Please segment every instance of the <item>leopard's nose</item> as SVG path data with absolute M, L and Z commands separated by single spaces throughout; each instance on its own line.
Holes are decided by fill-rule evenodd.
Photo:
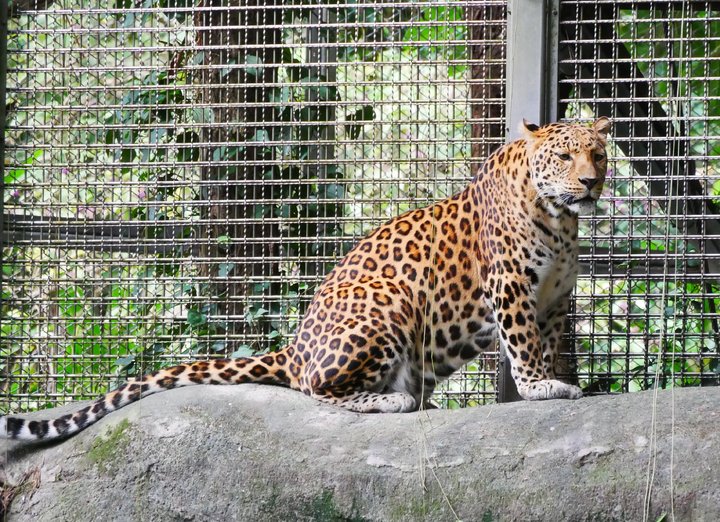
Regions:
M 581 177 L 580 179 L 579 177 L 579 182 L 585 186 L 589 190 L 590 190 L 599 182 L 599 178 L 595 177 Z

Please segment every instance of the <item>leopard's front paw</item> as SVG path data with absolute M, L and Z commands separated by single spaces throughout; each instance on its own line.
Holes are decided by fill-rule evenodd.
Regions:
M 553 379 L 527 383 L 523 383 L 518 386 L 518 393 L 526 400 L 566 399 L 577 399 L 583 396 L 582 391 L 579 387 Z

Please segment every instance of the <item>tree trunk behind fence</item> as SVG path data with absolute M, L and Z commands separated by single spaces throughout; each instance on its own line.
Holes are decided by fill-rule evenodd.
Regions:
M 206 267 L 206 274 L 212 282 L 210 294 L 218 299 L 218 314 L 227 317 L 230 334 L 240 334 L 244 328 L 243 317 L 246 297 L 252 290 L 249 278 L 267 276 L 273 272 L 273 263 L 265 260 L 275 252 L 269 238 L 277 237 L 276 227 L 254 222 L 260 199 L 267 198 L 260 183 L 267 168 L 262 162 L 272 159 L 272 151 L 261 143 L 250 141 L 263 130 L 271 137 L 274 129 L 265 124 L 275 119 L 275 108 L 266 104 L 271 89 L 264 86 L 277 81 L 278 66 L 282 58 L 282 0 L 233 0 L 232 9 L 200 11 L 196 16 L 198 51 L 203 53 L 203 64 L 207 67 L 198 74 L 197 80 L 201 86 L 201 104 L 212 104 L 215 124 L 205 129 L 203 141 L 208 144 L 204 159 L 213 160 L 213 150 L 227 142 L 229 146 L 245 147 L 235 156 L 228 154 L 235 165 L 211 165 L 203 167 L 203 179 L 214 181 L 207 195 L 209 205 L 205 216 L 213 223 L 200 233 L 205 239 L 202 256 L 214 260 L 225 257 L 236 264 L 230 272 L 231 279 L 222 278 L 218 272 L 221 263 L 212 261 Z M 203 7 L 218 7 L 226 5 L 226 0 L 205 0 Z M 262 63 L 263 67 L 247 68 L 246 62 Z M 217 241 L 222 235 L 230 238 L 228 243 Z
M 473 160 L 471 167 L 474 174 L 482 161 L 498 146 L 491 138 L 497 138 L 502 142 L 505 132 L 503 123 L 505 88 L 501 81 L 505 76 L 505 67 L 502 61 L 505 55 L 505 31 L 506 5 L 480 5 L 468 9 L 468 19 L 470 23 L 469 35 L 472 41 L 469 51 L 469 56 L 472 61 L 470 97 L 472 118 L 471 133 L 472 140 L 471 153 Z

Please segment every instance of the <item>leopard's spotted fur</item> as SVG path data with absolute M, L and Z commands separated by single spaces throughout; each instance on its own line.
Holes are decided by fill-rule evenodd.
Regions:
M 186 385 L 254 382 L 285 385 L 325 402 L 358 412 L 408 412 L 419 408 L 438 383 L 492 345 L 498 336 L 510 356 L 513 377 L 524 399 L 580 398 L 581 389 L 555 379 L 558 346 L 577 273 L 577 212 L 599 198 L 606 171 L 605 144 L 610 121 L 602 117 L 590 128 L 559 123 L 538 127 L 524 122 L 524 139 L 513 142 L 491 155 L 465 190 L 430 207 L 412 211 L 395 218 L 363 239 L 323 281 L 293 341 L 281 351 L 255 357 L 189 363 L 165 369 L 124 385 L 76 413 L 48 421 L 27 421 L 13 417 L 0 417 L 0 430 L 11 438 L 46 439 L 71 435 L 112 411 L 152 393 Z

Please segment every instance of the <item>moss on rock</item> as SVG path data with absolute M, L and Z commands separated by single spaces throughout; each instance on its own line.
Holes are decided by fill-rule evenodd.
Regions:
M 108 431 L 105 436 L 99 436 L 93 441 L 90 449 L 87 454 L 87 458 L 101 471 L 106 473 L 111 472 L 116 469 L 120 463 L 120 455 L 128 445 L 130 438 L 128 433 L 131 423 L 126 419 L 122 419 L 119 423 Z

